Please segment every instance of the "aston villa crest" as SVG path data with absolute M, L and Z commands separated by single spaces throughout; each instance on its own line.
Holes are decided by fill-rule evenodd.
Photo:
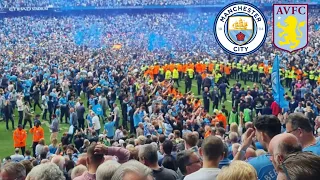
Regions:
M 273 42 L 274 46 L 282 50 L 289 52 L 293 52 L 301 49 L 307 46 L 308 42 L 308 4 L 273 4 Z

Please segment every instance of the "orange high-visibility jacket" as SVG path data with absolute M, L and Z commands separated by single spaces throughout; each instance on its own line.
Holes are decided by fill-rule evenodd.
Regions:
M 198 63 L 195 65 L 195 69 L 197 73 L 201 73 L 201 71 L 202 67 L 200 63 Z
M 159 74 L 160 65 L 159 67 L 159 65 L 155 65 L 153 69 L 153 74 L 156 74 L 154 75 Z
M 183 66 L 181 64 L 178 64 L 176 65 L 178 72 L 183 72 Z
M 211 62 L 208 66 L 208 70 L 210 74 L 212 72 L 214 68 L 214 64 L 212 63 Z
M 40 140 L 40 139 L 44 138 L 44 131 L 42 127 L 40 125 L 38 128 L 36 127 L 31 128 L 29 131 L 32 135 L 33 133 L 33 142 L 39 142 Z
M 224 69 L 224 71 L 226 75 L 230 75 L 231 73 L 231 68 L 229 66 L 225 66 Z
M 26 146 L 27 132 L 23 129 L 21 130 L 17 129 L 13 132 L 14 148 L 26 147 L 24 146 Z

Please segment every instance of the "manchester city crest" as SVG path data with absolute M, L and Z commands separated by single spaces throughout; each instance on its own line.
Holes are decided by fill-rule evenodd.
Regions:
M 266 38 L 267 34 L 267 22 L 265 17 L 261 11 L 256 7 L 250 3 L 242 2 L 236 2 L 228 5 L 221 10 L 217 16 L 215 22 L 214 33 L 218 44 L 227 52 L 234 55 L 242 56 L 250 54 L 258 50 L 263 44 Z
M 308 42 L 308 4 L 273 4 L 273 42 L 274 46 L 280 49 L 285 51 L 290 52 L 296 51 L 303 48 L 307 46 Z

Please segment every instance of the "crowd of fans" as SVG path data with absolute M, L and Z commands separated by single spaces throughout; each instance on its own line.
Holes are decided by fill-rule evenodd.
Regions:
M 225 1 L 221 0 L 4 0 L 0 2 L 0 7 L 6 8 L 15 7 L 88 7 L 92 6 L 99 7 L 111 7 L 132 6 L 148 6 L 155 5 L 159 6 L 172 5 L 214 5 L 225 4 Z M 318 0 L 310 0 L 312 1 L 306 0 L 302 1 L 292 0 L 279 0 L 275 1 L 267 0 L 250 0 L 246 2 L 259 4 L 268 3 L 287 3 L 318 2 Z M 232 2 L 232 0 L 227 2 Z
M 1 57 L 0 100 L 1 116 L 5 122 L 7 131 L 13 128 L 14 154 L 5 158 L 1 168 L 0 179 L 60 180 L 65 179 L 99 179 L 125 180 L 139 179 L 174 180 L 179 179 L 194 180 L 210 179 L 227 180 L 285 179 L 297 180 L 304 179 L 312 180 L 320 177 L 319 167 L 320 141 L 318 137 L 320 125 L 319 111 L 320 105 L 319 32 L 318 9 L 310 11 L 309 22 L 309 44 L 305 49 L 295 53 L 280 53 L 271 46 L 271 28 L 265 44 L 259 51 L 252 55 L 240 58 L 225 54 L 215 43 L 212 32 L 214 13 L 205 12 L 120 15 L 43 17 L 31 16 L 4 18 L 0 20 L 0 53 Z M 271 78 L 272 62 L 277 53 L 282 61 L 280 72 L 283 84 L 288 90 L 284 98 L 289 102 L 289 107 L 281 108 L 273 98 Z M 70 128 L 65 132 L 61 132 L 61 124 L 67 124 Z M 26 142 L 27 136 L 32 136 L 32 145 Z M 51 132 L 44 130 L 47 123 Z M 15 111 L 17 115 L 18 125 L 14 119 Z M 45 140 L 45 134 L 50 134 L 50 138 Z M 191 92 L 194 86 L 198 92 Z

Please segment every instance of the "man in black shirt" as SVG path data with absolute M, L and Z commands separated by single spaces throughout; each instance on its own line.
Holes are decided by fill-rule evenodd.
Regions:
M 147 144 L 140 147 L 139 152 L 139 158 L 140 162 L 147 166 L 151 169 L 153 170 L 153 176 L 155 180 L 177 180 L 178 178 L 178 174 L 174 171 L 173 170 L 162 167 L 161 168 L 158 164 L 157 145 L 149 144 Z

